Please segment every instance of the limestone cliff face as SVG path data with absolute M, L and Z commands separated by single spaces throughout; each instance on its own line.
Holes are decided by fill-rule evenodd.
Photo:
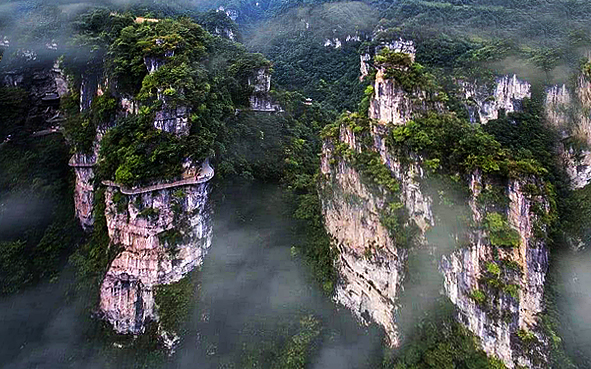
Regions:
M 74 200 L 75 208 L 75 215 L 84 230 L 89 231 L 94 224 L 94 200 L 95 182 L 95 171 L 93 167 L 96 165 L 97 157 L 97 151 L 90 154 L 77 153 L 71 157 L 69 164 L 73 169 L 75 174 Z
M 427 100 L 426 95 L 422 90 L 417 90 L 410 94 L 405 93 L 401 86 L 391 79 L 384 79 L 384 70 L 380 69 L 377 72 L 374 84 L 375 98 L 370 101 L 369 117 L 380 121 L 382 124 L 391 123 L 395 125 L 402 125 L 406 123 L 418 112 L 427 110 Z
M 427 93 L 416 87 L 411 93 L 406 93 L 401 86 L 395 80 L 386 78 L 386 68 L 378 67 L 376 73 L 373 83 L 374 93 L 374 98 L 370 100 L 370 105 L 368 113 L 369 117 L 378 121 L 384 125 L 390 123 L 396 125 L 402 125 L 408 122 L 417 113 L 424 112 L 433 105 L 428 103 Z M 402 40 L 397 40 L 390 43 L 384 44 L 376 47 L 376 53 L 383 48 L 388 48 L 394 51 L 408 54 L 413 62 L 415 58 L 414 51 L 414 43 Z M 370 67 L 368 63 L 363 61 L 368 59 L 367 55 L 362 55 L 362 76 L 364 71 L 368 73 Z
M 540 331 L 538 315 L 543 311 L 543 301 L 545 277 L 548 269 L 548 253 L 545 243 L 534 234 L 534 228 L 538 218 L 532 209 L 534 205 L 548 212 L 548 204 L 543 196 L 532 196 L 525 193 L 524 187 L 528 185 L 541 186 L 535 178 L 529 179 L 511 180 L 506 189 L 510 201 L 507 212 L 510 225 L 519 232 L 519 246 L 512 248 L 495 247 L 490 244 L 485 231 L 477 230 L 470 233 L 470 245 L 442 258 L 440 269 L 444 276 L 444 285 L 446 293 L 459 310 L 458 320 L 478 337 L 484 351 L 502 360 L 508 368 L 513 368 L 517 365 L 530 368 L 543 368 L 547 361 L 547 353 L 542 351 L 547 339 Z M 483 211 L 475 204 L 484 184 L 479 172 L 471 176 L 470 186 L 472 193 L 470 204 L 474 223 L 480 223 L 484 216 Z M 537 340 L 537 344 L 531 346 L 525 355 L 523 338 L 519 336 L 519 332 L 533 334 L 530 340 Z M 481 291 L 486 296 L 484 302 L 473 298 L 474 291 Z M 515 289 L 509 293 L 511 286 Z
M 323 176 L 320 187 L 320 195 L 326 228 L 333 238 L 338 252 L 337 268 L 340 276 L 336 289 L 335 300 L 350 309 L 363 322 L 367 324 L 375 322 L 384 327 L 389 343 L 393 346 L 399 345 L 399 334 L 396 323 L 397 301 L 401 291 L 408 253 L 406 249 L 397 246 L 395 238 L 382 222 L 383 210 L 389 205 L 386 192 L 370 187 L 366 178 L 347 160 L 336 154 L 334 144 L 326 141 L 323 146 L 321 161 L 321 172 Z M 364 147 L 358 143 L 357 137 L 349 127 L 341 127 L 338 141 L 344 143 L 357 152 L 369 149 L 379 154 L 383 162 L 398 180 L 401 186 L 403 196 L 402 201 L 412 220 L 420 229 L 425 230 L 434 222 L 430 206 L 432 200 L 421 191 L 418 181 L 424 174 L 420 166 L 413 164 L 403 170 L 401 162 L 389 153 L 385 145 L 384 126 L 375 125 L 370 134 L 373 140 L 371 147 Z
M 320 186 L 320 195 L 326 229 L 333 238 L 338 254 L 337 267 L 340 277 L 336 287 L 335 300 L 350 309 L 363 323 L 375 322 L 384 327 L 389 343 L 393 346 L 398 346 L 400 338 L 396 322 L 397 301 L 402 289 L 408 250 L 397 246 L 395 238 L 382 222 L 383 211 L 388 205 L 388 194 L 383 190 L 372 187 L 351 161 L 336 153 L 334 142 L 326 141 L 323 146 L 321 161 L 321 172 L 323 176 Z M 369 116 L 374 122 L 368 131 L 370 144 L 362 144 L 361 139 L 347 126 L 341 126 L 337 143 L 344 143 L 357 153 L 367 150 L 375 152 L 400 184 L 403 204 L 415 224 L 421 229 L 427 229 L 434 221 L 430 207 L 431 199 L 422 193 L 418 181 L 423 175 L 422 167 L 412 164 L 405 168 L 399 159 L 390 153 L 386 144 L 387 124 L 403 125 L 418 114 L 427 110 L 426 94 L 419 90 L 410 94 L 405 92 L 396 81 L 384 79 L 385 70 L 379 69 L 374 84 L 374 97 L 370 103 Z M 395 45 L 407 47 L 413 43 L 400 41 Z
M 567 126 L 568 126 L 570 116 L 569 112 L 571 108 L 572 100 L 571 94 L 565 85 L 555 85 L 557 86 L 552 86 L 546 89 L 545 110 L 547 122 L 560 131 L 562 137 L 568 136 Z
M 189 118 L 189 114 L 190 110 L 186 107 L 182 106 L 176 107 L 166 107 L 156 113 L 154 121 L 154 128 L 177 135 L 185 135 L 189 134 L 190 127 Z
M 75 153 L 68 164 L 75 170 L 76 182 L 74 191 L 76 216 L 85 230 L 90 230 L 94 223 L 94 193 L 96 189 L 95 182 L 95 167 L 99 158 L 100 143 L 107 130 L 112 126 L 111 122 L 104 122 L 102 126 L 98 128 L 91 153 Z M 189 133 L 190 126 L 189 119 L 190 110 L 183 106 L 170 105 L 163 93 L 158 93 L 158 99 L 163 102 L 163 108 L 155 113 L 154 128 L 178 135 L 185 135 Z M 89 110 L 94 99 L 104 93 L 110 85 L 109 79 L 98 74 L 81 75 L 80 96 L 80 111 Z M 139 104 L 130 96 L 117 96 L 120 114 L 126 116 L 137 114 L 139 110 Z M 145 57 L 144 63 L 149 73 L 154 73 L 166 63 L 166 58 L 173 55 L 172 51 L 161 57 Z
M 208 202 L 209 186 L 207 182 L 200 184 L 183 186 L 131 195 L 122 195 L 116 187 L 108 187 L 105 194 L 107 225 L 111 242 L 122 247 L 122 251 L 112 263 L 102 283 L 100 294 L 100 310 L 106 320 L 111 323 L 117 332 L 136 334 L 144 332 L 146 322 L 158 320 L 157 307 L 154 301 L 154 286 L 178 282 L 188 273 L 201 264 L 206 253 L 211 244 L 212 233 L 211 220 L 211 209 Z
M 268 68 L 264 67 L 258 69 L 252 76 L 248 78 L 247 82 L 249 86 L 252 86 L 253 92 L 249 99 L 250 103 L 250 108 L 252 111 L 269 112 L 279 112 L 283 111 L 280 105 L 274 102 L 269 93 L 271 85 L 271 77 Z
M 558 151 L 565 165 L 566 171 L 571 180 L 571 186 L 575 189 L 584 187 L 591 182 L 591 129 L 591 116 L 589 112 L 591 108 L 591 82 L 588 76 L 581 72 L 578 76 L 574 91 L 569 90 L 565 85 L 549 87 L 546 91 L 545 111 L 547 123 L 557 129 L 563 141 L 559 144 Z
M 95 167 L 98 163 L 101 139 L 114 122 L 102 122 L 97 131 L 92 150 L 88 153 L 76 153 L 69 162 L 76 174 L 75 200 L 76 214 L 85 230 L 91 229 L 94 223 L 95 193 L 99 186 L 105 186 L 106 218 L 111 247 L 119 247 L 121 251 L 110 265 L 101 285 L 99 310 L 103 318 L 111 324 L 116 332 L 127 334 L 142 334 L 148 321 L 158 321 L 158 310 L 154 298 L 154 287 L 176 282 L 200 265 L 211 243 L 212 232 L 211 221 L 211 208 L 208 202 L 209 188 L 208 182 L 214 175 L 207 159 L 199 170 L 189 159 L 183 162 L 183 178 L 166 180 L 141 188 L 130 189 L 108 181 L 96 184 Z M 162 109 L 155 113 L 154 128 L 178 135 L 189 134 L 189 108 L 170 103 L 163 93 L 159 92 L 157 97 L 162 103 Z M 83 76 L 80 94 L 80 106 L 82 110 L 89 109 L 94 98 L 104 93 L 110 83 L 108 79 L 95 76 Z M 122 116 L 137 114 L 139 109 L 138 103 L 128 96 L 117 96 L 119 108 L 118 114 Z M 154 73 L 165 64 L 172 52 L 158 58 L 145 58 L 145 64 L 149 73 Z M 161 331 L 166 344 L 174 344 L 174 333 Z
M 75 175 L 74 197 L 75 215 L 82 227 L 86 231 L 90 231 L 94 224 L 94 203 L 96 186 L 95 185 L 95 167 L 97 164 L 101 141 L 108 128 L 109 122 L 105 122 L 104 126 L 98 128 L 96 134 L 91 151 L 86 153 L 82 152 L 78 152 L 73 155 L 69 162 L 69 166 L 73 168 Z M 80 107 L 81 111 L 90 109 L 93 99 L 100 94 L 106 88 L 100 82 L 99 75 L 83 75 L 81 79 L 80 94 Z
M 425 191 L 423 161 L 419 155 L 411 153 L 410 157 L 400 158 L 387 144 L 386 138 L 392 126 L 405 124 L 414 117 L 430 110 L 441 110 L 437 103 L 429 103 L 423 91 L 405 92 L 395 81 L 384 79 L 384 73 L 378 69 L 374 86 L 374 96 L 370 103 L 369 116 L 372 120 L 367 133 L 371 140 L 364 139 L 346 125 L 341 126 L 338 137 L 324 142 L 321 159 L 321 179 L 319 191 L 326 228 L 338 252 L 336 267 L 340 277 L 336 287 L 335 300 L 347 307 L 363 322 L 375 322 L 384 328 L 391 345 L 396 346 L 400 343 L 397 321 L 400 295 L 404 288 L 410 250 L 396 243 L 398 235 L 383 225 L 383 214 L 388 202 L 386 189 L 370 184 L 350 156 L 339 154 L 343 144 L 355 152 L 371 151 L 378 154 L 381 161 L 400 185 L 399 199 L 408 215 L 407 225 L 416 224 L 419 234 L 413 247 L 430 249 L 425 232 L 438 225 L 439 219 L 434 213 L 433 201 Z M 520 365 L 530 368 L 543 368 L 547 359 L 543 349 L 548 341 L 540 331 L 538 315 L 543 309 L 544 282 L 548 264 L 548 254 L 543 235 L 546 231 L 538 219 L 550 209 L 544 196 L 531 194 L 531 188 L 542 188 L 543 184 L 534 177 L 509 180 L 504 189 L 509 204 L 499 211 L 507 217 L 507 223 L 519 233 L 519 246 L 505 248 L 492 245 L 483 223 L 488 209 L 479 208 L 478 195 L 491 181 L 477 172 L 465 180 L 471 191 L 472 226 L 461 235 L 470 241 L 456 250 L 435 250 L 434 254 L 443 254 L 439 269 L 445 293 L 458 308 L 458 320 L 477 336 L 486 352 L 499 358 L 510 368 Z M 492 108 L 481 113 L 489 120 L 502 109 L 517 111 L 521 99 L 529 96 L 530 85 L 513 77 L 497 78 Z M 477 290 L 487 293 L 487 300 L 477 302 L 472 295 Z M 500 274 L 491 276 L 490 268 Z
M 326 228 L 334 239 L 338 254 L 337 266 L 340 276 L 336 289 L 335 300 L 350 309 L 362 321 L 367 324 L 375 322 L 383 326 L 392 345 L 398 345 L 398 334 L 395 322 L 396 300 L 402 282 L 404 262 L 406 258 L 406 251 L 396 248 L 387 229 L 380 223 L 380 210 L 386 206 L 386 200 L 384 195 L 373 193 L 364 183 L 360 174 L 346 161 L 335 158 L 332 144 L 324 143 L 321 160 L 321 171 L 324 177 L 321 186 L 321 199 Z M 348 136 L 354 140 L 355 135 L 348 128 L 342 128 L 340 139 L 345 143 Z M 349 143 L 355 147 L 354 141 Z
M 498 119 L 501 111 L 509 113 L 521 110 L 523 99 L 531 97 L 531 86 L 528 82 L 518 79 L 516 75 L 511 76 L 507 76 L 497 77 L 492 85 L 488 84 L 481 85 L 476 82 L 458 81 L 458 84 L 467 102 L 467 108 L 471 122 L 486 124 L 489 120 Z
M 578 150 L 572 147 L 568 148 L 568 171 L 573 183 L 573 188 L 582 188 L 591 182 L 591 149 L 589 148 L 591 145 L 591 82 L 589 77 L 582 72 L 578 79 L 576 95 L 579 103 L 577 107 L 575 118 L 575 123 L 572 132 L 572 136 L 586 145 L 586 147 Z

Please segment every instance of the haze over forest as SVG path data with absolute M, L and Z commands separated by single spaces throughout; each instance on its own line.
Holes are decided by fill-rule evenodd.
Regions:
M 378 0 L 344 1 L 310 0 L 5 0 L 0 3 L 0 368 L 364 368 L 398 369 L 437 368 L 494 369 L 590 368 L 591 362 L 591 3 L 584 0 Z

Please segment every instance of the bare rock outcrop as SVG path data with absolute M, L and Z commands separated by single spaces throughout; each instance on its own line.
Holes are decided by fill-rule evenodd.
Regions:
M 207 251 L 211 244 L 212 233 L 211 220 L 211 209 L 208 202 L 209 186 L 207 182 L 201 184 L 184 186 L 124 196 L 116 187 L 108 187 L 105 194 L 107 226 L 111 242 L 122 247 L 122 251 L 111 264 L 101 286 L 100 309 L 103 316 L 120 333 L 138 334 L 143 332 L 148 321 L 158 321 L 157 307 L 154 301 L 154 287 L 179 281 L 189 272 L 200 266 Z
M 470 245 L 443 257 L 440 266 L 445 280 L 444 284 L 446 293 L 459 310 L 459 320 L 480 339 L 481 346 L 485 352 L 502 360 L 509 369 L 518 365 L 530 368 L 540 368 L 542 363 L 546 363 L 546 353 L 540 351 L 547 343 L 547 339 L 541 332 L 538 315 L 543 311 L 544 284 L 549 263 L 546 243 L 533 232 L 539 217 L 533 210 L 534 207 L 548 211 L 549 206 L 542 195 L 531 196 L 523 190 L 528 186 L 544 186 L 534 178 L 511 180 L 506 189 L 509 197 L 509 205 L 507 211 L 509 224 L 519 232 L 519 245 L 513 248 L 492 246 L 485 231 L 475 229 L 470 236 Z M 476 172 L 471 179 L 471 204 L 473 221 L 481 224 L 484 214 L 476 204 L 483 185 L 481 176 Z M 528 354 L 523 349 L 523 335 L 531 335 L 532 340 L 538 340 L 540 345 L 533 345 Z M 480 292 L 485 297 L 481 300 L 474 296 Z
M 248 78 L 247 82 L 249 86 L 252 86 L 253 92 L 249 98 L 250 104 L 250 110 L 262 112 L 282 112 L 283 110 L 280 105 L 273 101 L 269 93 L 271 85 L 271 78 L 269 70 L 267 67 L 263 67 L 256 70 L 256 71 L 252 76 Z
M 528 82 L 518 79 L 516 75 L 506 75 L 501 77 L 497 77 L 493 84 L 480 84 L 476 82 L 457 81 L 464 98 L 467 102 L 467 107 L 469 118 L 472 123 L 480 123 L 485 124 L 491 120 L 498 119 L 501 111 L 508 113 L 519 111 L 522 109 L 522 101 L 526 98 L 531 98 L 531 86 Z
M 518 245 L 514 247 L 500 247 L 492 244 L 484 223 L 489 210 L 480 207 L 478 197 L 489 179 L 476 172 L 465 180 L 471 191 L 472 226 L 462 230 L 460 236 L 468 241 L 456 249 L 436 250 L 437 245 L 430 245 L 425 233 L 443 220 L 436 216 L 432 199 L 425 191 L 423 159 L 415 152 L 404 158 L 398 157 L 399 152 L 390 148 L 386 139 L 392 127 L 405 124 L 415 117 L 428 111 L 440 111 L 440 104 L 429 102 L 428 96 L 418 89 L 412 92 L 402 89 L 395 80 L 385 78 L 386 74 L 378 69 L 369 111 L 370 123 L 368 130 L 353 129 L 345 124 L 340 127 L 338 136 L 324 141 L 321 159 L 322 178 L 319 190 L 326 230 L 333 238 L 333 245 L 339 251 L 336 265 L 339 275 L 335 300 L 347 307 L 364 323 L 374 322 L 383 327 L 392 346 L 401 344 L 397 323 L 401 297 L 409 264 L 409 253 L 414 248 L 424 248 L 434 255 L 443 255 L 439 261 L 439 274 L 444 286 L 444 292 L 458 308 L 458 320 L 479 338 L 484 351 L 499 358 L 511 369 L 519 365 L 531 368 L 543 368 L 547 360 L 547 338 L 541 333 L 539 315 L 543 310 L 543 297 L 548 258 L 544 235 L 546 231 L 542 218 L 550 209 L 544 192 L 533 193 L 532 188 L 544 189 L 544 182 L 532 176 L 508 180 L 502 188 L 508 199 L 508 205 L 500 210 L 499 219 L 505 217 L 508 227 L 518 234 Z M 407 214 L 406 226 L 415 225 L 418 231 L 417 244 L 403 246 L 396 242 L 400 235 L 384 226 L 383 215 L 389 205 L 386 188 L 368 182 L 362 169 L 356 167 L 355 154 L 375 153 L 400 186 L 398 200 Z M 475 112 L 475 116 L 486 121 L 497 118 L 500 110 L 519 111 L 521 100 L 531 95 L 529 84 L 514 77 L 505 76 L 497 79 L 493 93 L 494 101 L 484 102 Z M 488 295 L 484 302 L 474 297 L 474 290 Z M 491 269 L 498 279 L 488 285 Z M 473 97 L 478 93 L 473 91 L 466 93 Z M 343 147 L 348 148 L 348 154 L 342 154 Z

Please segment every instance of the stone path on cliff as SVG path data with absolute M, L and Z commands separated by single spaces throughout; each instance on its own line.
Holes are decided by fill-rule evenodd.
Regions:
M 168 183 L 158 184 L 144 187 L 134 188 L 130 188 L 116 183 L 112 181 L 102 181 L 102 184 L 111 187 L 118 187 L 121 192 L 126 195 L 135 195 L 150 192 L 182 186 L 199 184 L 207 182 L 212 179 L 215 173 L 213 168 L 209 165 L 209 159 L 206 159 L 202 165 L 199 173 L 193 177 Z
M 70 159 L 68 165 L 71 167 L 84 167 L 88 168 L 93 167 L 96 165 L 96 158 L 93 162 L 82 161 L 76 160 L 80 157 L 77 155 L 73 155 Z

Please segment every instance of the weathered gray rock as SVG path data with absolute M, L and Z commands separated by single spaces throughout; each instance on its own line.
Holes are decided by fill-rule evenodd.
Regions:
M 370 101 L 369 118 L 378 120 L 382 124 L 390 123 L 396 125 L 402 125 L 408 122 L 416 113 L 427 110 L 427 100 L 426 95 L 423 91 L 417 90 L 410 94 L 405 93 L 401 86 L 391 79 L 384 79 L 385 73 L 384 69 L 378 69 L 374 83 L 374 98 Z
M 557 129 L 562 133 L 562 137 L 568 136 L 568 126 L 570 118 L 570 113 L 572 110 L 572 98 L 570 93 L 565 84 L 561 85 L 552 86 L 546 89 L 546 97 L 544 106 L 547 122 Z
M 582 188 L 591 182 L 591 136 L 591 116 L 589 112 L 591 108 L 591 80 L 583 73 L 579 73 L 574 93 L 568 90 L 566 86 L 552 86 L 546 90 L 545 112 L 546 122 L 560 132 L 562 140 L 558 147 L 558 152 L 564 164 L 565 169 L 571 181 L 571 187 L 575 189 Z
M 280 105 L 274 102 L 269 94 L 271 83 L 271 77 L 268 68 L 264 67 L 258 69 L 253 76 L 249 77 L 247 81 L 249 86 L 253 86 L 253 92 L 249 99 L 250 103 L 250 108 L 252 111 L 269 112 L 282 112 L 283 110 Z
M 182 135 L 188 135 L 190 129 L 189 114 L 190 110 L 182 105 L 174 108 L 168 108 L 166 107 L 155 113 L 154 124 L 155 128 L 166 132 L 181 136 Z
M 339 281 L 336 287 L 335 300 L 350 309 L 365 324 L 376 322 L 383 326 L 392 345 L 398 345 L 399 339 L 394 316 L 396 309 L 396 298 L 400 289 L 406 252 L 395 247 L 387 229 L 380 223 L 380 210 L 386 206 L 386 198 L 372 193 L 363 182 L 360 174 L 345 161 L 337 159 L 337 164 L 330 164 L 334 159 L 332 146 L 324 143 L 321 161 L 321 172 L 325 177 L 320 190 L 325 227 L 334 239 L 338 252 L 337 268 L 339 272 Z
M 498 119 L 501 111 L 508 113 L 519 111 L 522 109 L 522 103 L 523 99 L 531 97 L 531 85 L 527 82 L 518 79 L 516 75 L 510 76 L 506 75 L 495 79 L 495 83 L 491 86 L 486 85 L 481 85 L 476 82 L 458 81 L 459 86 L 467 102 L 467 108 L 471 122 L 486 124 L 489 120 Z
M 75 154 L 70 161 L 70 166 L 74 167 L 75 179 L 74 195 L 75 215 L 85 232 L 93 228 L 94 222 L 94 189 L 95 171 L 93 167 L 96 162 L 96 155 Z
M 99 77 L 94 74 L 90 75 L 83 75 L 80 88 L 80 112 L 91 108 L 92 102 L 97 95 L 99 87 Z

